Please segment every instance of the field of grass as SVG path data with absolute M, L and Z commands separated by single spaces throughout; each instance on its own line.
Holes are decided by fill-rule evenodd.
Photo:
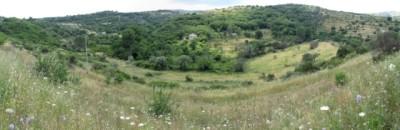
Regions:
M 4 46 L 0 48 L 0 82 L 0 94 L 7 96 L 0 101 L 0 129 L 7 129 L 12 126 L 22 129 L 261 129 L 365 129 L 400 129 L 399 111 L 400 91 L 398 79 L 400 70 L 400 55 L 397 54 L 379 63 L 373 63 L 370 54 L 362 55 L 354 58 L 334 69 L 326 70 L 311 74 L 292 78 L 284 81 L 265 82 L 257 80 L 257 75 L 253 73 L 237 74 L 219 74 L 194 72 L 154 71 L 138 68 L 119 60 L 109 59 L 110 62 L 117 64 L 120 69 L 128 74 L 143 78 L 147 83 L 141 84 L 131 81 L 125 81 L 120 85 L 106 84 L 104 76 L 88 70 L 78 67 L 71 69 L 72 75 L 80 77 L 80 84 L 56 85 L 48 82 L 46 78 L 34 75 L 32 68 L 35 58 L 26 51 Z M 171 114 L 160 117 L 155 117 L 150 114 L 148 104 L 151 99 L 152 89 L 148 84 L 150 82 L 159 80 L 179 83 L 179 87 L 165 90 L 171 93 L 173 104 Z M 347 84 L 340 86 L 335 84 L 335 76 L 336 72 L 344 72 L 348 79 Z M 195 89 L 191 87 L 199 87 L 215 83 L 237 87 L 217 89 Z M 192 75 L 194 82 L 185 82 L 185 75 Z M 322 43 L 319 49 L 334 50 L 328 49 L 330 44 Z M 252 81 L 252 84 L 242 84 L 241 81 Z M 308 48 L 308 45 L 300 45 L 300 48 Z M 329 107 L 329 110 L 321 110 L 321 107 Z M 145 76 L 151 72 L 154 76 Z M 293 55 L 287 54 L 288 58 Z M 331 57 L 329 55 L 320 57 Z
M 320 42 L 318 48 L 316 48 L 312 50 L 310 50 L 310 45 L 306 43 L 299 45 L 287 48 L 287 49 L 274 53 L 267 54 L 263 56 L 256 58 L 252 59 L 247 65 L 247 67 L 246 71 L 251 72 L 259 73 L 274 74 L 278 76 L 281 76 L 285 74 L 289 71 L 293 71 L 296 65 L 297 65 L 301 62 L 302 58 L 302 56 L 306 53 L 310 53 L 314 54 L 316 53 L 321 54 L 317 57 L 317 61 L 324 61 L 328 60 L 336 55 L 336 54 L 338 47 L 335 46 L 334 43 L 324 42 Z

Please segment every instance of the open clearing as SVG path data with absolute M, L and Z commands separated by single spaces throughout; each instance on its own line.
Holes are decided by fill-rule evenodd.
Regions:
M 320 42 L 318 48 L 311 50 L 310 49 L 310 45 L 306 43 L 299 45 L 287 48 L 287 49 L 274 53 L 267 54 L 253 59 L 248 62 L 246 71 L 250 72 L 259 73 L 274 74 L 279 76 L 277 77 L 279 77 L 285 74 L 289 71 L 293 71 L 296 65 L 297 65 L 301 62 L 302 56 L 306 53 L 314 53 L 312 54 L 318 53 L 317 61 L 324 61 L 328 60 L 333 57 L 337 55 L 336 54 L 338 47 L 335 46 L 334 43 L 326 42 Z

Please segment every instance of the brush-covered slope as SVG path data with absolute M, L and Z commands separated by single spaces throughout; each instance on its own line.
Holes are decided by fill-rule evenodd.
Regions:
M 314 40 L 338 42 L 341 47 L 355 51 L 360 54 L 368 51 L 369 42 L 375 39 L 375 35 L 383 30 L 399 30 L 395 28 L 399 22 L 391 22 L 384 18 L 370 15 L 333 11 L 313 6 L 289 4 L 273 6 L 238 6 L 229 8 L 198 12 L 199 11 L 158 11 L 131 13 L 103 12 L 85 15 L 33 20 L 42 27 L 63 37 L 63 44 L 67 50 L 82 51 L 83 41 L 87 39 L 90 53 L 103 52 L 107 55 L 126 60 L 133 58 L 138 66 L 160 70 L 190 70 L 220 72 L 231 72 L 239 70 L 237 66 L 241 64 L 241 58 L 251 58 L 269 53 L 267 50 L 280 50 L 300 43 L 309 42 Z

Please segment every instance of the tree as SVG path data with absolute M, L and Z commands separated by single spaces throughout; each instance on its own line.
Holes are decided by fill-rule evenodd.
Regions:
M 256 30 L 255 37 L 257 39 L 262 39 L 263 38 L 263 34 L 259 29 L 257 32 Z
M 341 45 L 337 51 L 337 52 L 336 56 L 340 58 L 345 58 L 348 54 L 352 53 L 353 49 L 348 45 Z
M 246 60 L 243 58 L 238 58 L 234 66 L 234 71 L 237 72 L 244 72 L 245 70 L 245 66 Z
M 141 54 L 141 52 L 143 49 L 141 42 L 143 41 L 143 30 L 139 29 L 141 28 L 134 27 L 130 27 L 122 32 L 122 38 L 120 43 L 115 46 L 114 47 L 114 55 L 122 59 L 126 59 L 130 56 L 132 56 L 136 59 L 140 59 L 138 58 Z
M 200 71 L 204 71 L 211 70 L 212 68 L 212 64 L 214 61 L 212 57 L 208 55 L 204 55 L 199 57 L 198 56 L 196 63 L 197 61 L 198 68 Z
M 387 21 L 391 21 L 390 22 L 392 21 L 392 17 L 388 16 L 390 17 L 387 17 Z
M 152 57 L 150 60 L 150 61 L 152 64 L 154 69 L 159 70 L 164 70 L 168 69 L 168 67 L 167 58 L 164 56 L 161 56 L 157 57 Z
M 310 43 L 310 49 L 314 49 L 318 47 L 319 45 L 318 41 L 313 41 L 311 42 Z
M 189 69 L 190 65 L 190 63 L 191 63 L 193 62 L 191 57 L 190 57 L 186 55 L 182 55 L 178 57 L 177 62 L 178 65 L 180 70 L 185 71 Z
M 317 58 L 319 54 L 313 54 L 307 53 L 305 54 L 304 54 L 301 62 L 295 69 L 296 72 L 312 72 L 317 70 L 320 68 L 316 65 L 315 61 L 316 63 L 316 56 Z
M 385 32 L 381 34 L 378 35 L 377 40 L 376 46 L 375 48 L 384 53 L 391 53 L 399 50 L 400 48 L 400 39 L 399 35 L 395 32 L 389 31 L 390 32 Z
M 77 51 L 84 51 L 86 46 L 86 38 L 83 36 L 79 36 L 74 39 L 72 44 L 71 49 Z

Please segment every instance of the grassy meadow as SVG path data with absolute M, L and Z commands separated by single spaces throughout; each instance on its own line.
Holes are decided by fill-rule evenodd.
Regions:
M 118 85 L 106 84 L 104 76 L 81 67 L 74 67 L 70 70 L 71 74 L 80 78 L 80 84 L 71 83 L 59 85 L 49 82 L 47 77 L 38 76 L 31 70 L 36 60 L 29 52 L 15 48 L 7 44 L 1 47 L 0 54 L 1 87 L 0 129 L 6 129 L 13 127 L 20 129 L 310 129 L 354 129 L 373 129 L 400 128 L 398 117 L 400 94 L 398 78 L 400 69 L 392 66 L 400 66 L 400 58 L 397 54 L 379 63 L 372 62 L 370 53 L 365 54 L 354 58 L 336 68 L 328 70 L 322 70 L 316 73 L 296 77 L 286 80 L 277 80 L 268 82 L 258 79 L 259 75 L 256 71 L 269 72 L 258 66 L 263 58 L 270 58 L 276 55 L 286 63 L 283 56 L 292 57 L 294 51 L 303 53 L 308 51 L 306 45 L 300 45 L 275 54 L 268 54 L 250 62 L 249 67 L 254 73 L 215 74 L 211 73 L 164 71 L 160 72 L 135 67 L 125 62 L 108 58 L 109 62 L 114 63 L 124 72 L 144 79 L 145 85 L 131 80 Z M 180 86 L 164 90 L 171 94 L 172 110 L 170 114 L 156 117 L 149 113 L 149 103 L 152 97 L 153 88 L 147 84 L 156 81 L 174 82 Z M 322 43 L 318 49 L 311 51 L 327 52 L 327 54 L 321 54 L 321 60 L 330 57 L 336 48 L 327 43 Z M 336 85 L 335 74 L 339 72 L 345 72 L 348 82 L 344 85 Z M 186 74 L 194 78 L 192 82 L 185 81 Z M 275 64 L 265 64 L 271 66 L 279 66 Z M 279 70 L 286 71 L 285 67 Z M 153 73 L 150 77 L 148 73 Z

